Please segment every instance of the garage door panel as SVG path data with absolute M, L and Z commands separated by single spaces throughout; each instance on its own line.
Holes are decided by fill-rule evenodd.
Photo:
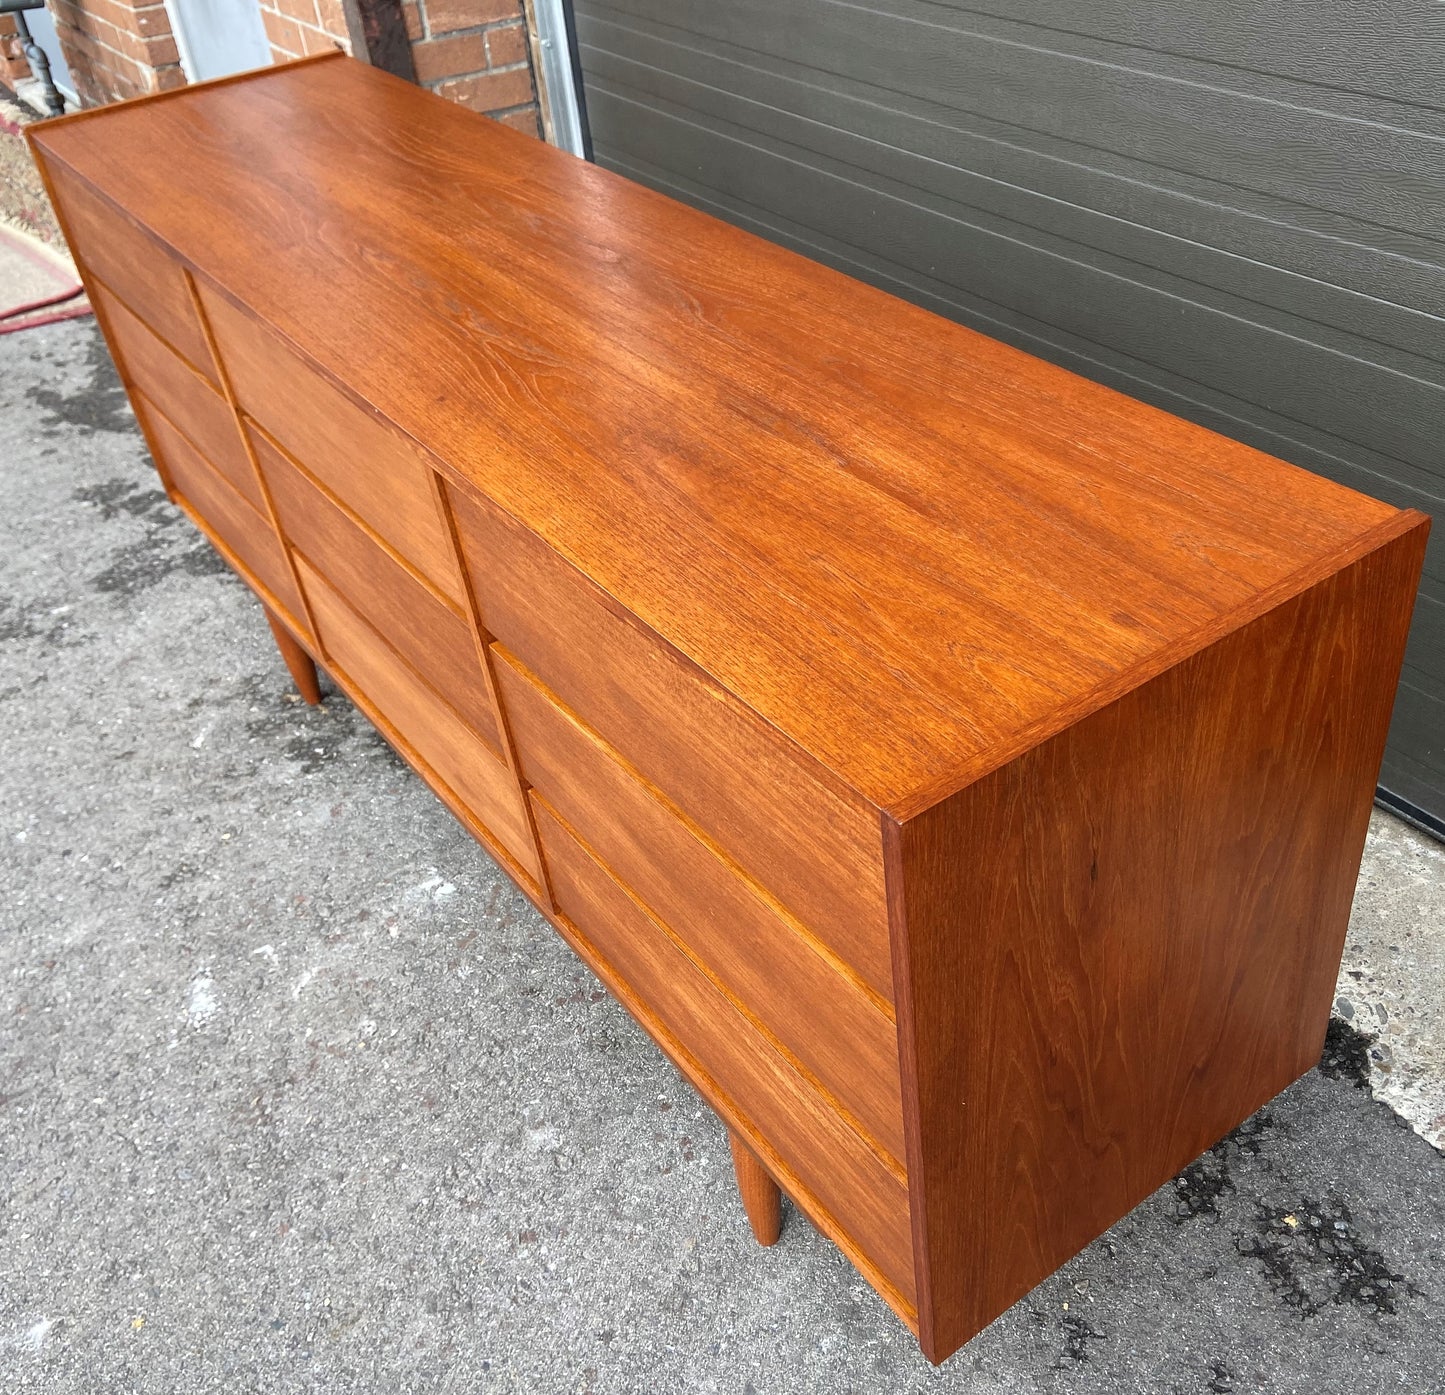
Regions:
M 1358 87 L 1402 101 L 1429 103 L 1437 99 L 1445 69 L 1445 10 L 1434 0 L 1394 0 L 1389 9 L 1389 24 L 1381 24 L 1380 12 L 1355 0 L 1273 0 L 1269 25 L 1260 26 L 1255 0 L 1215 0 L 1204 23 L 1198 10 L 1186 5 L 1140 5 L 1137 0 L 1092 0 L 1085 6 L 1074 0 L 966 0 L 939 0 L 946 7 L 1056 29 L 1063 44 L 1076 34 L 1312 82 L 1335 83 L 1344 66 L 1361 75 Z M 875 8 L 908 15 L 935 7 L 921 0 L 875 0 Z
M 1436 113 L 1407 115 L 1397 103 L 1340 91 L 1325 105 L 1316 89 L 1282 78 L 1260 84 L 1247 75 L 1226 76 L 1167 54 L 1143 55 L 1076 37 L 1064 48 L 1047 36 L 971 13 L 932 23 L 848 4 L 817 0 L 621 0 L 617 11 L 686 29 L 710 41 L 734 42 L 802 67 L 864 81 L 1058 138 L 1076 139 L 1087 130 L 1089 145 L 1168 169 L 1215 178 L 1227 167 L 1232 184 L 1400 231 L 1436 236 L 1441 192 L 1445 187 L 1445 127 Z
M 1425 683 L 1435 691 L 1445 693 L 1445 599 L 1422 593 L 1418 599 L 1405 661 L 1408 668 L 1423 676 Z
M 1423 813 L 1428 821 L 1432 821 L 1437 832 L 1445 828 L 1445 815 L 1441 811 L 1438 793 L 1445 785 L 1445 769 L 1433 768 L 1400 755 L 1395 748 L 1388 748 L 1380 776 L 1380 786 L 1398 801 L 1404 801 Z
M 965 206 L 1262 302 L 1436 361 L 1445 360 L 1445 341 L 1436 317 L 1445 314 L 1445 270 L 1438 265 L 1442 243 L 1389 238 L 1389 249 L 1359 245 L 1358 229 L 1345 222 L 1332 229 L 1310 226 L 1313 211 L 1260 199 L 1224 185 L 1178 187 L 1180 175 L 1135 162 L 1109 169 L 1103 152 L 1031 135 L 1026 146 L 1008 129 L 970 128 L 966 114 L 866 84 L 795 68 L 726 43 L 697 49 L 681 31 L 596 7 L 577 21 L 592 85 L 669 104 L 708 125 L 707 118 L 784 142 L 878 177 L 890 178 Z M 593 131 L 601 156 L 617 152 L 616 132 Z

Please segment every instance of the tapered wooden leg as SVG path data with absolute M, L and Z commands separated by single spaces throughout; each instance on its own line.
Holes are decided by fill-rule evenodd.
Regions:
M 317 705 L 322 700 L 316 667 L 310 656 L 295 639 L 287 628 L 269 609 L 263 606 L 276 644 L 300 695 L 309 705 Z
M 781 1191 L 749 1147 L 739 1136 L 729 1129 L 728 1133 L 736 1179 L 743 1206 L 756 1239 L 765 1247 L 777 1243 L 781 1227 Z

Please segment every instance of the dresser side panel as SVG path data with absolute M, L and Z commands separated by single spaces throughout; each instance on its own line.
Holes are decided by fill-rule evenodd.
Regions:
M 1429 524 L 1419 517 L 1408 531 L 904 825 L 886 825 L 923 1349 L 940 1361 L 1319 1059 Z

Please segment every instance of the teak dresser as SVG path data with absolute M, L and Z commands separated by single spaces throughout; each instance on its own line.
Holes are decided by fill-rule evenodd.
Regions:
M 64 118 L 32 129 L 35 149 L 167 491 L 260 597 L 296 683 L 315 701 L 315 661 L 358 704 L 656 1039 L 729 1126 L 743 1199 L 760 1240 L 777 1236 L 779 1187 L 836 1242 L 939 1361 L 1318 1059 L 1429 524 L 1029 357 L 337 55 Z

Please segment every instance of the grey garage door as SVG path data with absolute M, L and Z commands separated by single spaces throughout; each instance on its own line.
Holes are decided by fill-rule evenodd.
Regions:
M 593 157 L 603 164 L 1025 349 L 1384 499 L 1438 515 L 1382 783 L 1428 822 L 1445 820 L 1445 128 L 1445 5 L 1434 0 L 1200 0 L 1192 5 L 1145 0 L 936 0 L 574 0 L 574 38 Z

